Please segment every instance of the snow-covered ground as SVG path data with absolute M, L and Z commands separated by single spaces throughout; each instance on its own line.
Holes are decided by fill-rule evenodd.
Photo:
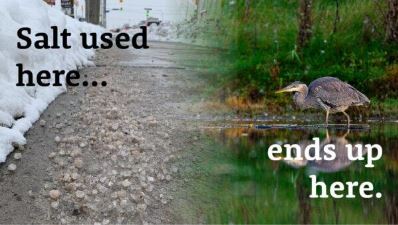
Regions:
M 153 9 L 149 12 L 149 17 L 155 17 L 163 21 L 168 21 L 173 23 L 182 21 L 189 18 L 195 10 L 195 6 L 192 0 L 125 0 L 120 3 L 120 0 L 107 0 L 107 8 L 109 11 L 107 14 L 107 28 L 112 29 L 119 28 L 125 24 L 129 24 L 131 25 L 136 24 L 146 19 L 146 13 L 145 8 L 149 8 Z
M 202 39 L 205 23 L 194 21 L 193 22 L 192 17 L 195 13 L 196 7 L 193 0 L 148 0 L 144 1 L 134 0 L 128 0 L 120 2 L 120 0 L 107 0 L 107 10 L 109 11 L 107 14 L 107 28 L 111 30 L 116 30 L 122 32 L 127 32 L 132 34 L 140 32 L 139 26 L 142 21 L 146 20 L 146 13 L 145 8 L 150 8 L 149 17 L 153 17 L 158 19 L 163 22 L 159 26 L 155 24 L 151 25 L 148 30 L 148 39 L 154 41 L 163 41 L 189 43 L 203 44 L 205 38 Z
M 66 16 L 59 10 L 54 7 L 50 7 L 41 0 L 1 0 L 0 3 L 0 162 L 4 162 L 7 156 L 13 149 L 13 145 L 23 145 L 25 142 L 24 134 L 39 117 L 46 108 L 58 95 L 66 90 L 65 87 L 42 87 L 38 86 L 30 87 L 17 87 L 17 63 L 22 63 L 25 69 L 31 70 L 34 75 L 41 70 L 70 70 L 93 64 L 89 60 L 94 54 L 94 50 L 86 50 L 81 45 L 79 35 L 82 32 L 102 32 L 102 28 L 85 23 L 78 22 L 78 21 Z M 59 30 L 66 28 L 72 35 L 69 39 L 69 43 L 73 47 L 70 49 L 61 49 L 41 50 L 33 48 L 24 50 L 17 49 L 17 30 L 22 27 L 30 27 L 32 30 L 32 34 L 39 32 L 44 32 L 48 34 L 51 40 L 52 35 L 51 26 L 58 26 Z M 30 35 L 34 41 L 34 35 Z
M 206 20 L 194 20 L 175 22 L 166 21 L 159 24 L 151 24 L 148 28 L 147 32 L 149 41 L 155 41 L 172 42 L 192 44 L 197 45 L 211 47 L 217 47 L 219 43 L 212 43 L 210 37 L 214 35 L 211 30 L 216 26 L 214 21 Z M 127 23 L 122 26 L 115 29 L 111 29 L 111 31 L 116 32 L 126 32 L 132 35 L 138 32 L 141 32 L 140 26 L 143 25 L 140 23 L 132 25 Z

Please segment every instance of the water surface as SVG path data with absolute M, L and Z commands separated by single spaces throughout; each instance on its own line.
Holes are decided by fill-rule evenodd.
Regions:
M 202 200 L 197 206 L 199 211 L 205 215 L 207 222 L 214 223 L 346 223 L 356 224 L 398 223 L 398 123 L 371 123 L 369 129 L 359 129 L 348 131 L 344 129 L 307 128 L 299 129 L 262 129 L 235 127 L 211 129 L 206 129 L 207 145 L 206 149 L 197 154 L 202 156 L 197 169 L 202 175 L 196 178 L 194 192 Z M 296 143 L 303 147 L 313 143 L 313 137 L 320 137 L 321 146 L 330 143 L 336 144 L 336 159 L 332 161 L 315 161 L 297 160 L 271 161 L 267 155 L 267 148 L 273 144 Z M 329 188 L 334 181 L 357 181 L 361 182 L 369 181 L 374 184 L 374 193 L 381 192 L 383 197 L 366 199 L 360 197 L 355 189 L 356 199 L 335 199 L 331 198 L 323 199 L 310 199 L 311 186 L 309 175 L 316 174 L 318 180 L 324 181 Z M 365 168 L 366 161 L 348 161 L 345 144 L 380 144 L 383 148 L 383 158 L 376 162 L 374 168 Z

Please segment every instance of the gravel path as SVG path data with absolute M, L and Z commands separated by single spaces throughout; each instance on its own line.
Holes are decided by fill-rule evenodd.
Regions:
M 68 92 L 59 97 L 43 114 L 41 118 L 27 134 L 27 145 L 11 154 L 6 164 L 0 165 L 0 224 L 31 223 L 94 223 L 103 224 L 126 223 L 169 223 L 182 222 L 178 212 L 182 210 L 174 202 L 180 187 L 186 180 L 182 177 L 177 163 L 187 148 L 191 148 L 199 141 L 197 128 L 199 114 L 190 110 L 199 95 L 204 83 L 199 74 L 193 67 L 198 54 L 207 54 L 205 49 L 180 44 L 152 43 L 149 50 L 102 50 L 97 53 L 96 67 L 81 69 L 81 75 L 87 75 L 87 81 L 106 81 L 108 85 L 104 87 L 81 87 L 69 88 Z M 177 63 L 179 57 L 186 59 L 183 65 Z M 15 165 L 16 171 L 9 171 Z

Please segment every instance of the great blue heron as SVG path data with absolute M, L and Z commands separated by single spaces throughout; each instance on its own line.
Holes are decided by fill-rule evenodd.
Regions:
M 351 106 L 359 106 L 369 104 L 370 100 L 363 94 L 347 83 L 343 82 L 337 78 L 331 77 L 324 77 L 314 80 L 308 87 L 306 84 L 297 81 L 278 91 L 275 93 L 290 92 L 294 92 L 293 99 L 295 104 L 301 109 L 315 108 L 316 109 L 322 109 L 326 111 L 326 126 L 328 126 L 329 113 L 334 113 L 341 112 L 347 117 L 347 126 L 350 127 L 350 117 L 345 111 Z

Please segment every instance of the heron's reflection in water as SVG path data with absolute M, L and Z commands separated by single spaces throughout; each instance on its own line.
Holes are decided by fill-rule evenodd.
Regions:
M 326 138 L 320 141 L 320 152 L 319 154 L 322 159 L 325 158 L 322 156 L 326 155 L 324 148 L 325 146 L 331 144 L 335 146 L 334 153 L 335 151 L 336 156 L 334 160 L 310 160 L 305 159 L 299 160 L 289 160 L 285 159 L 284 162 L 289 165 L 295 168 L 306 167 L 309 173 L 326 172 L 336 172 L 344 169 L 350 165 L 353 161 L 348 158 L 347 149 L 346 145 L 350 144 L 353 146 L 352 153 L 353 157 L 358 155 L 358 149 L 354 146 L 357 144 L 363 144 L 360 142 L 350 143 L 346 138 L 349 134 L 351 130 L 347 130 L 345 134 L 341 136 L 335 135 L 337 134 L 330 135 L 329 131 L 330 130 L 326 129 Z M 298 143 L 303 151 L 309 145 L 313 144 L 313 141 L 308 140 L 304 140 Z M 313 157 L 315 154 L 315 149 L 312 148 L 309 154 Z M 359 151 L 364 156 L 367 152 L 366 147 L 361 151 Z M 293 154 L 297 154 L 295 151 Z
M 315 127 L 300 127 L 290 128 L 281 127 L 260 129 L 236 127 L 221 129 L 210 129 L 206 132 L 211 140 L 208 150 L 200 152 L 203 159 L 202 168 L 208 168 L 206 175 L 193 185 L 196 191 L 201 184 L 206 187 L 197 196 L 209 196 L 199 210 L 208 210 L 212 223 L 268 223 L 309 224 L 314 223 L 323 224 L 398 224 L 398 150 L 398 123 L 391 124 L 370 124 L 369 129 L 353 129 L 349 132 L 338 127 L 321 128 Z M 327 199 L 314 199 L 310 198 L 312 187 L 308 174 L 317 174 L 317 180 L 322 181 L 329 187 L 336 181 L 344 183 L 349 181 L 372 182 L 376 191 L 384 194 L 381 199 L 376 198 L 366 199 L 360 197 L 354 198 L 336 199 L 331 197 Z M 268 150 L 271 145 L 277 144 L 282 146 L 282 152 L 274 156 L 289 156 L 284 144 L 299 144 L 302 150 L 314 143 L 315 136 L 319 138 L 320 151 L 328 144 L 333 144 L 336 157 L 331 161 L 322 160 L 314 161 L 301 160 L 296 161 L 270 160 Z M 352 144 L 354 151 L 352 155 L 356 157 L 359 152 L 354 146 L 358 144 L 378 144 L 383 147 L 383 156 L 374 168 L 368 169 L 364 167 L 365 161 L 352 163 L 348 158 L 347 144 Z M 320 158 L 330 152 L 321 151 Z M 216 207 L 209 207 L 209 202 L 214 202 Z M 297 154 L 293 153 L 292 158 Z

